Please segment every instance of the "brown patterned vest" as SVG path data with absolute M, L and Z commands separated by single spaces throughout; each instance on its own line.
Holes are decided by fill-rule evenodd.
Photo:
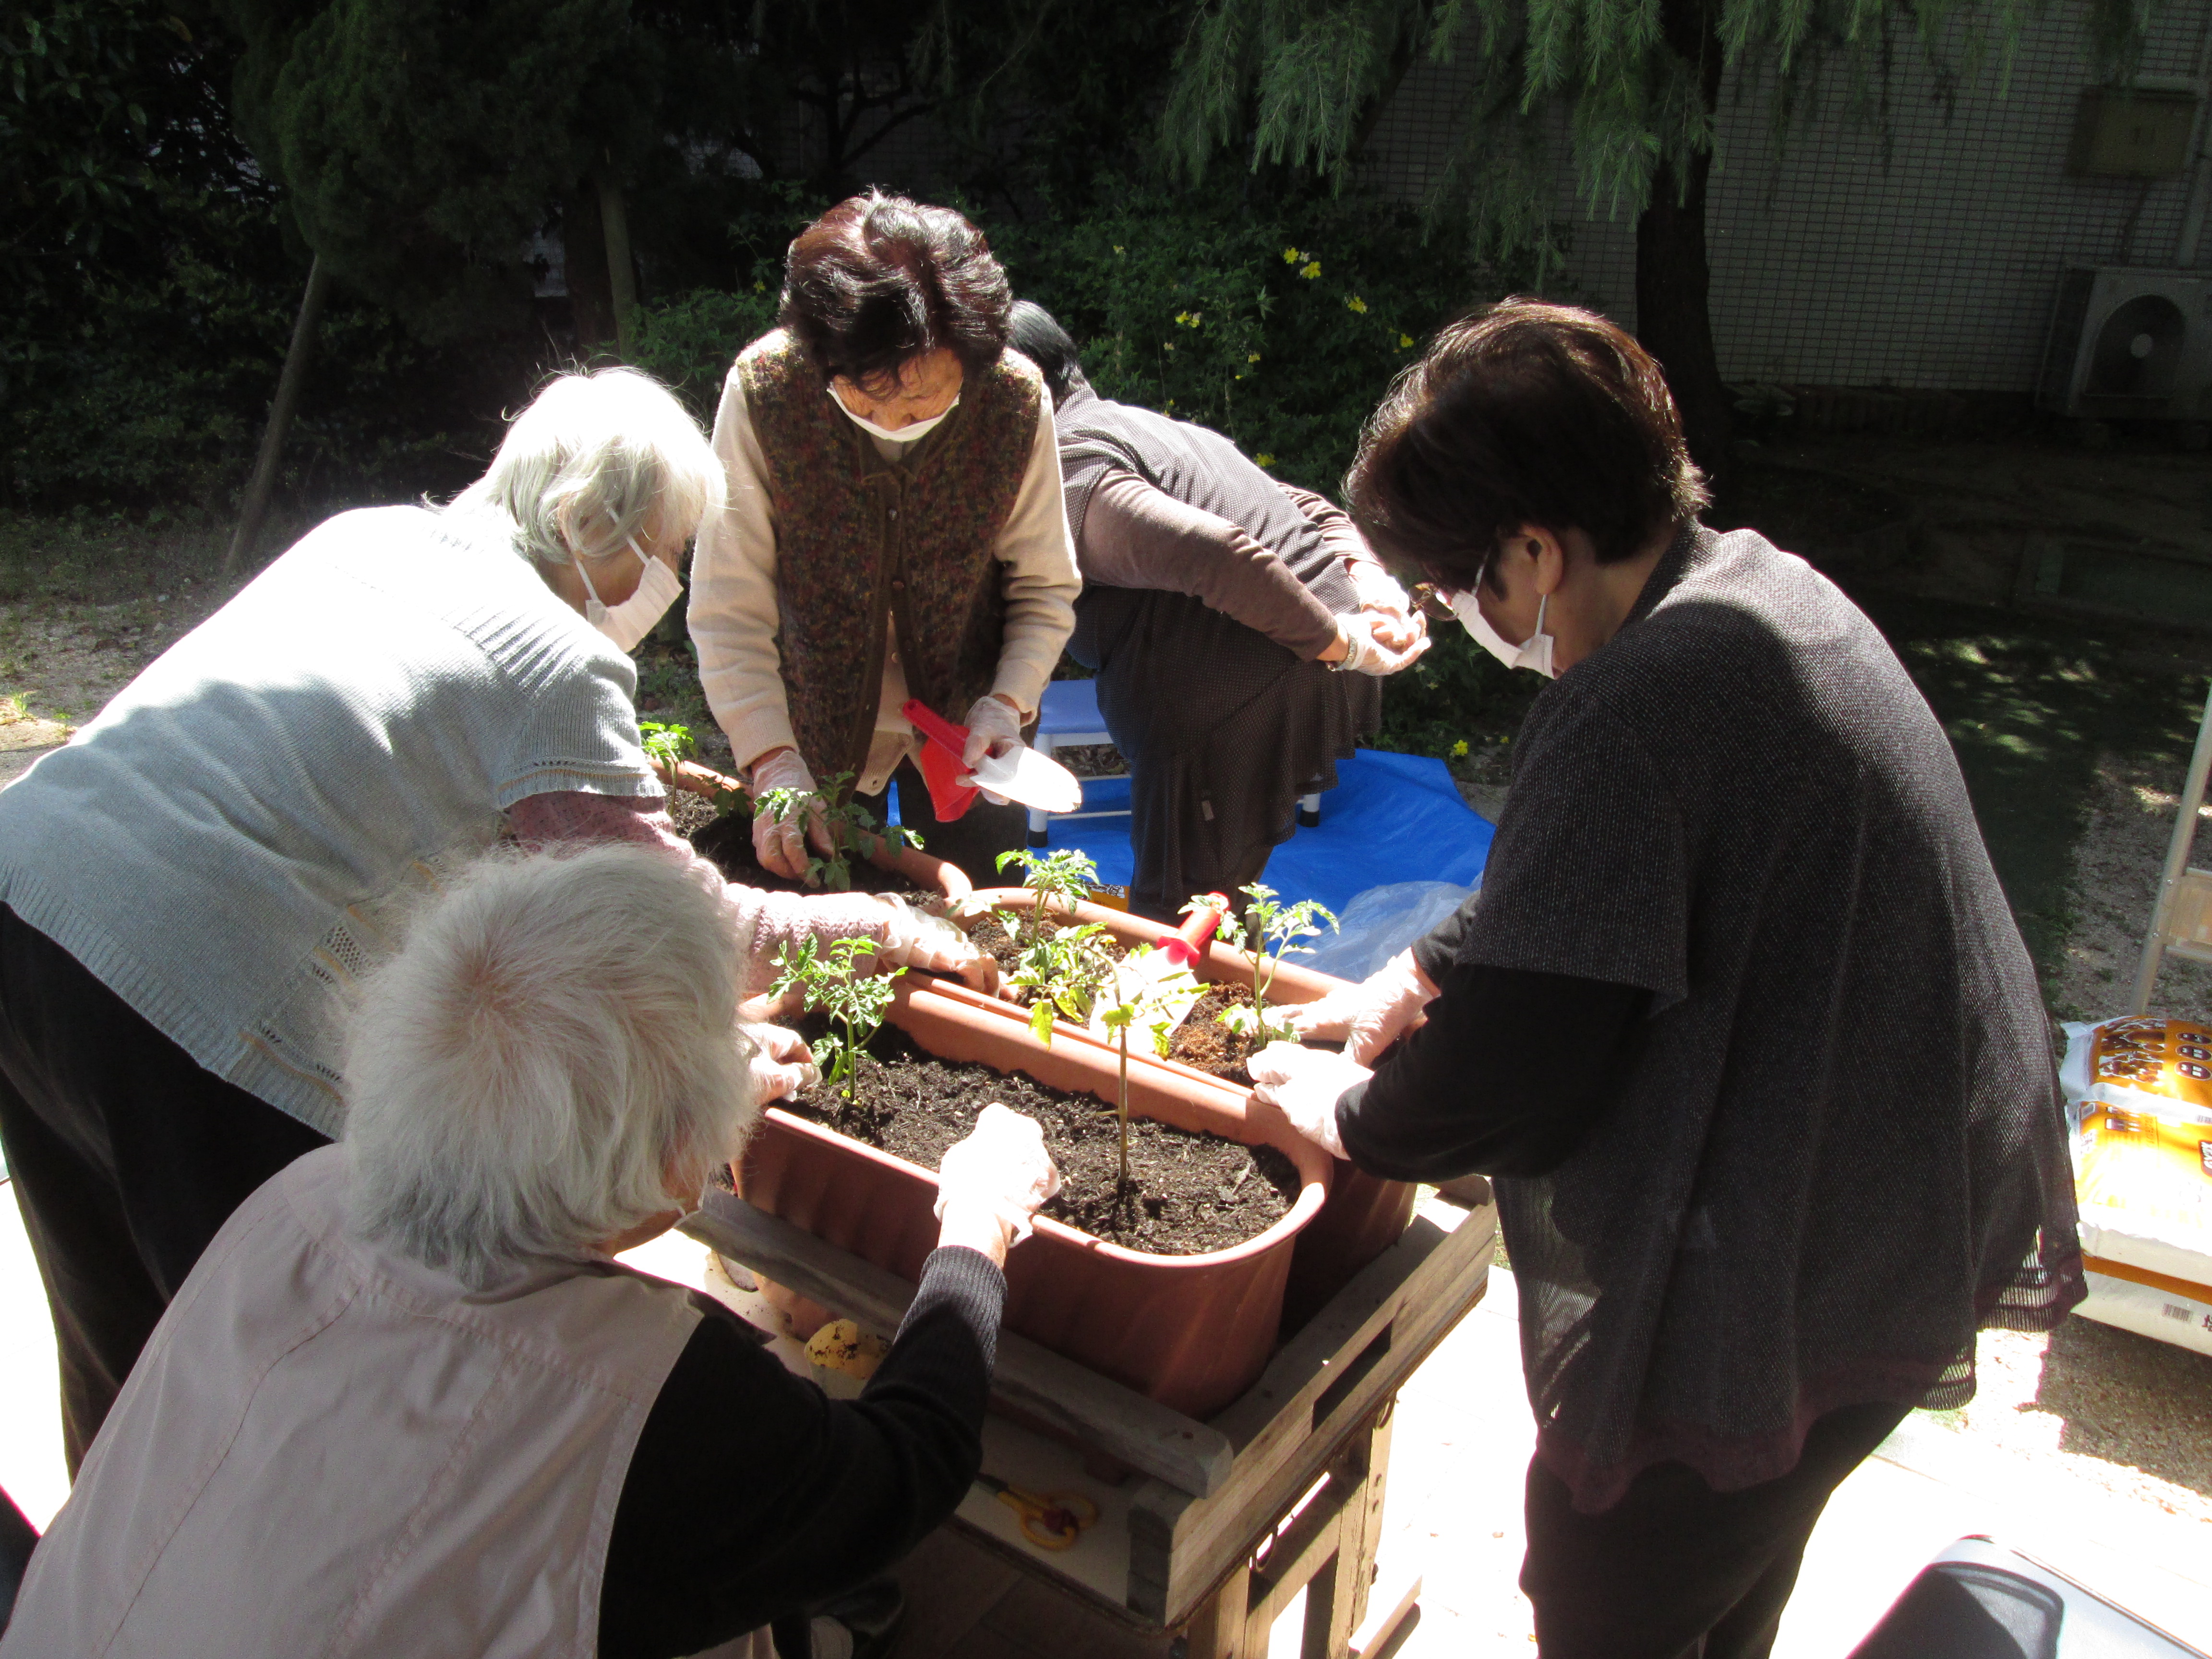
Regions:
M 776 590 L 781 668 L 797 746 L 817 779 L 861 769 L 872 738 L 884 664 L 887 615 L 893 620 L 910 695 L 957 722 L 990 689 L 1001 649 L 1006 605 L 994 549 L 1020 491 L 1042 408 L 1042 379 L 1024 357 L 1008 352 L 988 369 L 969 373 L 951 415 L 896 461 L 882 459 L 872 440 L 841 410 L 817 369 L 781 330 L 749 345 L 737 363 L 747 410 L 760 445 L 777 538 Z

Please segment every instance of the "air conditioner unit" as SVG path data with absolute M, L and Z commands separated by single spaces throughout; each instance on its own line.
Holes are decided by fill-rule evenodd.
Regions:
M 2197 272 L 2109 267 L 2067 269 L 2062 276 L 2037 392 L 2037 405 L 2046 411 L 2088 420 L 2161 419 L 2197 422 L 2212 419 L 2212 276 Z

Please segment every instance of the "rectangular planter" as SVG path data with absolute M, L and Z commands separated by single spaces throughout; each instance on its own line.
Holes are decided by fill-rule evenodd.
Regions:
M 1323 1212 L 1334 1163 L 1279 1121 L 1249 1122 L 1234 1091 L 1132 1062 L 1131 1109 L 1164 1123 L 1279 1148 L 1298 1167 L 1303 1188 L 1291 1211 L 1265 1232 L 1232 1249 L 1176 1258 L 1128 1250 L 1041 1216 L 1034 1237 L 1009 1255 L 1006 1327 L 1189 1416 L 1206 1416 L 1237 1397 L 1259 1376 L 1277 1341 L 1297 1236 Z M 772 1107 L 747 1148 L 738 1174 L 739 1191 L 750 1203 L 911 1281 L 937 1239 L 935 1173 Z M 1021 1024 L 948 994 L 934 981 L 904 975 L 888 1018 L 933 1055 L 1024 1073 L 1048 1086 L 1116 1099 L 1115 1060 L 1102 1045 L 1058 1039 L 1048 1049 Z
M 1285 1328 L 1296 1328 L 1401 1235 L 1411 1221 L 1417 1195 L 1414 1184 L 1372 1176 L 1344 1160 L 1333 1160 L 1335 1173 L 1323 1211 L 1298 1238 L 1285 1303 Z M 1057 924 L 1097 923 L 1126 945 L 1151 945 L 1168 928 L 1164 923 L 1085 902 L 1067 919 L 1058 904 L 1050 908 Z M 1270 1006 L 1310 1003 L 1344 986 L 1346 981 L 1284 961 L 1269 983 Z M 1208 983 L 1251 983 L 1250 964 L 1240 953 L 1216 941 L 1194 971 Z M 1178 1075 L 1192 1084 L 1226 1092 L 1243 1107 L 1250 1102 L 1250 1090 L 1177 1061 L 1146 1054 L 1145 1063 Z M 997 908 L 1018 912 L 1036 908 L 1036 895 L 1024 887 L 978 890 L 967 903 L 970 915 Z M 934 987 L 940 993 L 1026 1024 L 1024 1012 L 1009 1002 L 981 995 L 948 980 Z M 1074 1039 L 1105 1046 L 1089 1031 L 1059 1022 L 1054 1047 Z

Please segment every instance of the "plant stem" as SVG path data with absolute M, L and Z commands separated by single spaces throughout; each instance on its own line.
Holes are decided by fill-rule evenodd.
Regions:
M 1120 1034 L 1119 1054 L 1119 1101 L 1118 1104 L 1120 1166 L 1116 1193 L 1126 1190 L 1129 1181 L 1128 1163 L 1128 1130 L 1129 1111 L 1127 1063 L 1128 1024 L 1124 1023 Z

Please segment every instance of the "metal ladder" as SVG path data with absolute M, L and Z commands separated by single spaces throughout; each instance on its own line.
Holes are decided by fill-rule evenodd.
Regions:
M 2168 952 L 2191 961 L 2212 963 L 2212 871 L 2190 866 L 2189 861 L 2212 767 L 2212 696 L 2209 696 L 2167 851 L 2161 883 L 2142 955 L 2130 1011 L 2139 1015 L 2147 1010 L 2161 966 Z

